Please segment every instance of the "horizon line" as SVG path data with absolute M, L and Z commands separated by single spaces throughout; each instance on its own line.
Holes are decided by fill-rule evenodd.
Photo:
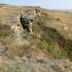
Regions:
M 1 6 L 1 4 L 4 5 L 15 6 L 19 7 L 18 6 L 22 7 L 26 6 L 24 7 L 38 7 L 49 10 L 53 10 L 64 11 L 64 10 L 68 11 L 68 10 L 72 11 L 72 9 L 56 9 L 43 7 L 35 5 L 22 5 L 10 4 L 4 3 L 0 3 Z

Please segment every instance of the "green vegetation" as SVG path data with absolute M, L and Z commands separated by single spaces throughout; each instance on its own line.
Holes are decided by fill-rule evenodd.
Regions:
M 0 38 L 1 38 L 4 37 L 2 38 L 9 36 L 11 33 L 11 31 L 4 29 L 0 29 Z
M 71 49 L 72 45 L 72 41 L 70 40 L 65 39 L 60 33 L 57 33 L 59 32 L 55 29 L 48 27 L 45 26 L 45 23 L 50 20 L 48 16 L 47 18 L 47 15 L 44 14 L 42 17 L 37 19 L 35 23 L 37 23 L 33 25 L 33 29 L 35 29 L 33 31 L 38 33 L 41 32 L 41 38 L 39 43 L 38 46 L 41 50 L 48 52 L 53 58 L 61 59 L 67 57 L 69 57 L 71 60 L 72 53 L 71 55 L 72 50 Z
M 11 35 L 12 33 L 12 32 L 9 26 L 7 25 L 0 24 L 0 38 L 3 38 L 1 37 L 5 38 Z
M 41 9 L 41 12 L 42 16 L 37 18 L 35 22 L 33 24 L 33 31 L 34 35 L 30 37 L 30 40 L 28 34 L 30 33 L 24 32 L 23 37 L 23 41 L 25 38 L 28 42 L 29 39 L 31 45 L 27 47 L 23 45 L 18 44 L 14 42 L 16 38 L 16 36 L 15 36 L 16 34 L 14 35 L 9 26 L 5 25 L 1 27 L 0 25 L 0 43 L 6 44 L 9 45 L 8 51 L 8 55 L 12 55 L 14 56 L 18 55 L 19 56 L 23 56 L 24 52 L 24 49 L 27 53 L 25 54 L 29 53 L 28 54 L 32 52 L 29 52 L 33 50 L 31 48 L 32 46 L 37 48 L 35 49 L 39 49 L 38 48 L 42 51 L 46 52 L 46 53 L 50 54 L 51 57 L 59 59 L 66 58 L 70 57 L 68 58 L 72 59 L 72 40 L 69 38 L 67 36 L 68 35 L 70 34 L 71 36 L 71 33 L 70 28 L 68 31 L 64 30 L 64 25 L 67 24 L 66 26 L 71 25 L 68 27 L 72 26 L 72 24 L 71 26 L 72 22 L 70 20 L 71 14 L 66 14 L 62 13 L 64 14 L 60 13 L 51 11 L 51 12 L 46 10 L 46 11 Z M 30 8 L 25 8 L 24 10 L 24 7 L 14 7 L 10 8 L 8 6 L 8 8 L 6 7 L 2 9 L 3 5 L 2 8 L 0 5 L 1 10 L 0 17 L 1 15 L 0 24 L 1 25 L 3 24 L 1 23 L 8 24 L 16 24 L 19 22 L 16 20 L 15 19 L 19 18 L 17 17 L 18 15 L 21 11 L 25 13 L 26 13 L 30 11 Z M 65 36 L 65 34 L 66 35 L 66 39 Z M 24 34 L 27 33 L 26 35 Z M 67 20 L 66 18 L 67 16 Z
M 39 43 L 39 47 L 43 50 L 47 50 L 48 46 L 48 43 L 46 41 L 42 41 Z
M 41 67 L 42 65 L 43 67 L 43 64 L 46 64 L 47 60 L 51 58 L 51 63 L 53 63 L 54 62 L 54 67 L 53 67 L 55 70 L 62 69 L 60 68 L 61 66 L 65 68 L 66 70 L 68 67 L 68 65 L 67 66 L 66 63 L 64 67 L 63 62 L 63 60 L 61 64 L 60 62 L 59 64 L 58 60 L 57 61 L 58 63 L 55 65 L 56 62 L 53 60 L 53 62 L 52 61 L 52 59 L 63 59 L 65 58 L 65 59 L 69 58 L 68 59 L 72 60 L 72 27 L 71 29 L 72 25 L 72 20 L 71 18 L 72 14 L 65 13 L 54 11 L 52 11 L 40 9 L 42 16 L 37 18 L 33 23 L 33 35 L 31 35 L 25 30 L 24 29 L 22 34 L 22 30 L 21 27 L 19 28 L 20 25 L 18 24 L 20 23 L 19 20 L 19 13 L 24 12 L 26 15 L 30 10 L 34 10 L 33 9 L 29 7 L 30 8 L 26 7 L 16 7 L 12 6 L 12 7 L 7 5 L 1 4 L 0 5 L 0 45 L 3 45 L 3 49 L 5 47 L 8 49 L 4 51 L 2 57 L 3 55 L 3 61 L 2 61 L 3 63 L 2 64 L 0 60 L 0 72 L 25 72 L 29 71 L 34 72 L 34 68 L 37 69 L 39 70 L 37 71 L 36 69 L 36 72 L 40 72 L 38 71 L 41 70 L 42 67 L 38 68 L 39 65 L 40 66 L 40 64 L 41 63 Z M 40 62 L 37 64 L 39 64 L 38 66 L 37 65 L 33 67 L 33 63 L 32 66 L 32 71 L 30 68 L 29 62 L 31 65 L 30 61 L 35 61 Z M 59 65 L 59 67 L 56 68 L 56 66 L 57 66 Z M 16 27 L 14 26 L 18 26 L 18 28 Z M 69 60 L 68 62 L 67 60 L 67 64 L 68 64 Z M 2 60 L 1 56 L 0 59 Z M 48 62 L 47 66 L 49 64 Z M 70 67 L 71 65 L 69 64 Z M 65 60 L 64 62 L 65 64 Z M 50 68 L 52 69 L 52 67 Z
M 9 48 L 7 52 L 8 57 L 13 58 L 15 57 L 13 56 L 18 56 L 22 57 L 24 53 L 24 49 L 23 51 L 24 46 L 16 43 L 12 43 L 14 44 L 9 45 Z
M 61 51 L 58 45 L 59 44 L 52 43 L 50 44 L 45 41 L 41 41 L 39 44 L 39 48 L 44 51 L 48 52 L 53 58 L 60 59 L 64 58 L 64 54 L 62 50 Z
M 7 25 L 2 25 L 1 23 L 0 28 L 0 43 L 5 44 L 10 44 L 12 40 L 13 36 L 13 31 L 11 31 L 10 27 Z

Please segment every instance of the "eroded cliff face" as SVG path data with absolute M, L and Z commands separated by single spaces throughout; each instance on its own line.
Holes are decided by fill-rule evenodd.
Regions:
M 0 5 L 0 55 L 1 71 L 5 70 L 5 72 L 8 72 L 9 69 L 14 72 L 14 71 L 18 72 L 17 70 L 28 72 L 43 72 L 41 71 L 48 72 L 72 72 L 72 63 L 69 61 L 72 60 L 72 22 L 71 18 L 72 14 L 70 13 L 61 12 L 57 11 L 51 11 L 35 7 L 19 7 L 4 5 Z M 33 21 L 32 30 L 33 30 L 33 34 L 31 35 L 27 30 L 23 29 L 23 28 L 20 22 L 20 18 L 19 14 L 22 12 L 24 13 L 22 14 L 28 15 L 33 14 L 33 10 L 36 9 L 36 8 L 40 10 L 41 16 L 36 18 L 37 19 Z M 16 66 L 20 67 L 18 68 L 20 69 L 16 69 Z M 27 67 L 28 65 L 29 67 L 29 68 Z M 57 60 L 58 59 L 60 60 Z M 2 66 L 3 65 L 5 66 Z

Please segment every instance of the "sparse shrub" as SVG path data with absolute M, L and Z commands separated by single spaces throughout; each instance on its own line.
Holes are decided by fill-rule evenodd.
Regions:
M 41 41 L 39 44 L 39 48 L 43 50 L 47 50 L 48 46 L 47 42 L 45 41 Z
M 10 35 L 11 35 L 12 32 L 11 31 L 9 26 L 5 25 L 0 25 L 0 37 L 3 37 L 4 38 Z
M 43 25 L 42 31 L 43 29 L 44 31 L 42 35 L 40 40 L 41 40 L 40 44 L 39 45 L 40 49 L 44 50 L 50 54 L 53 58 L 60 58 L 58 59 L 63 58 L 65 57 L 65 53 L 63 49 L 62 48 L 61 46 L 60 48 L 59 42 L 61 42 L 63 39 L 59 34 L 57 31 L 52 28 L 46 28 L 45 26 L 45 29 Z M 61 38 L 62 40 L 60 40 Z
M 14 56 L 17 56 L 22 57 L 24 52 L 24 48 L 23 50 L 24 46 L 23 45 L 15 43 L 14 43 L 10 45 L 8 51 L 7 50 L 7 54 L 10 58 L 14 58 Z
M 49 47 L 48 46 L 47 50 L 50 54 L 50 56 L 51 54 L 53 58 L 60 59 L 64 58 L 64 54 L 63 51 L 61 51 L 59 47 L 53 47 L 53 45 Z

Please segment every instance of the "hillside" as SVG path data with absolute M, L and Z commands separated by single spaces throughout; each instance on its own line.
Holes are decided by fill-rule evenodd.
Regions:
M 21 69 L 23 69 L 27 70 L 24 72 L 68 72 L 72 72 L 72 63 L 71 64 L 70 60 L 72 61 L 72 13 L 66 12 L 56 11 L 43 9 L 39 7 L 28 7 L 20 6 L 22 7 L 12 6 L 1 4 L 0 7 L 0 62 L 1 66 L 3 63 L 4 67 L 0 66 L 0 70 L 3 71 L 2 69 L 7 67 L 8 70 L 8 68 L 10 69 L 9 71 L 7 70 L 4 72 L 23 72 L 25 71 Z M 23 12 L 25 14 L 29 13 L 31 11 L 32 14 L 32 10 L 36 8 L 39 9 L 41 14 L 41 17 L 38 17 L 33 23 L 33 35 L 31 35 L 25 30 L 23 28 L 20 22 L 19 17 L 19 13 Z M 18 69 L 19 67 L 20 71 L 15 71 L 17 70 L 13 68 L 17 68 L 16 67 L 18 63 Z M 30 67 L 32 68 L 28 68 L 29 69 L 33 70 L 32 71 L 28 71 L 26 68 L 29 66 Z M 31 67 L 30 64 L 32 65 L 33 62 L 34 68 L 33 66 Z M 43 63 L 45 67 L 43 69 Z M 52 68 L 52 70 L 48 69 L 51 68 Z M 64 70 L 65 65 L 66 66 L 66 67 Z M 36 67 L 37 67 L 37 71 L 36 71 Z M 47 64 L 47 65 L 45 64 L 46 62 Z M 50 61 L 50 65 L 49 63 Z M 66 65 L 64 64 L 68 64 Z M 34 69 L 35 67 L 35 71 Z M 40 67 L 42 68 L 39 68 Z M 42 70 L 39 70 L 40 69 Z

